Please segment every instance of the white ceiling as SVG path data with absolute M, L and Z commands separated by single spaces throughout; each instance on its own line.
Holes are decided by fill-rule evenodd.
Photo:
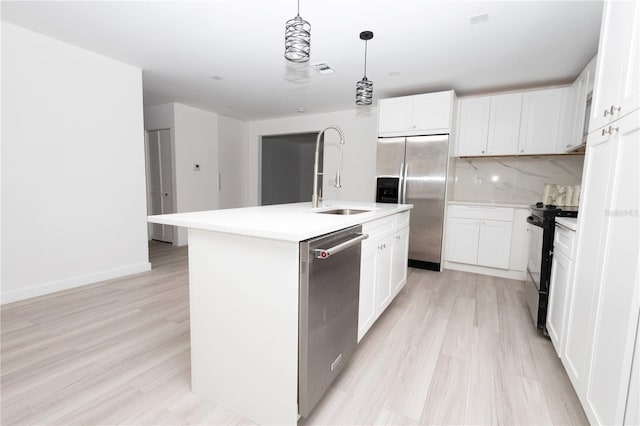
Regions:
M 311 61 L 306 64 L 294 64 L 283 59 L 284 23 L 296 14 L 296 0 L 220 0 L 216 1 L 118 1 L 96 2 L 2 1 L 1 19 L 139 67 L 143 70 L 144 105 L 178 102 L 246 120 L 254 120 L 295 115 L 298 107 L 304 107 L 309 114 L 355 108 L 355 84 L 363 75 L 364 42 L 359 39 L 360 30 L 372 30 L 376 36 L 369 42 L 367 75 L 374 83 L 374 99 L 452 89 L 460 95 L 571 82 L 597 51 L 602 5 L 601 1 L 519 1 L 301 0 L 300 15 L 311 24 Z M 337 71 L 333 75 L 320 75 L 308 65 L 325 60 Z M 488 12 L 488 22 L 471 26 L 469 17 Z

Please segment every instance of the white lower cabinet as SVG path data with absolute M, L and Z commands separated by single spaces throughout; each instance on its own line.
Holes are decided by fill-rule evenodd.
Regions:
M 391 301 L 391 276 L 392 256 L 394 235 L 392 233 L 386 235 L 380 239 L 377 245 L 376 264 L 375 291 L 375 307 L 377 312 L 381 312 Z
M 396 231 L 395 238 L 393 245 L 391 276 L 391 292 L 395 295 L 403 288 L 407 281 L 407 265 L 408 253 L 409 231 L 409 227 L 405 227 Z
M 407 280 L 408 244 L 409 231 L 408 222 L 408 212 L 404 212 L 394 216 L 363 224 L 363 232 L 369 234 L 369 238 L 362 243 L 361 268 L 359 306 L 358 341 L 360 341 L 365 334 L 404 286 Z
M 573 285 L 573 270 L 574 260 L 573 249 L 575 232 L 558 224 L 557 223 L 555 234 L 552 267 L 550 281 L 547 321 L 546 324 L 548 333 L 554 347 L 559 357 L 561 357 L 565 346 L 569 299 Z
M 480 220 L 474 219 L 452 217 L 448 223 L 448 237 L 446 253 L 447 253 L 447 260 L 455 262 L 477 264 L 478 244 L 480 231 Z
M 451 207 L 447 226 L 446 257 L 447 261 L 505 269 L 509 268 L 513 219 L 513 208 L 508 208 L 456 205 Z

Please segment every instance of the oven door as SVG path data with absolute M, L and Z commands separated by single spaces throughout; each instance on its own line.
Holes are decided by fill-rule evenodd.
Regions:
M 527 274 L 525 286 L 525 298 L 535 327 L 544 329 L 544 318 L 546 314 L 546 294 L 540 291 L 541 287 L 542 266 L 544 241 L 544 231 L 542 219 L 534 215 L 532 215 L 527 218 L 529 234 L 529 253 L 527 265 Z
M 538 291 L 540 291 L 541 276 L 542 256 L 544 237 L 544 230 L 542 222 L 542 219 L 532 215 L 527 218 L 527 222 L 529 223 L 529 251 L 527 267 L 527 271 L 530 278 L 535 284 Z

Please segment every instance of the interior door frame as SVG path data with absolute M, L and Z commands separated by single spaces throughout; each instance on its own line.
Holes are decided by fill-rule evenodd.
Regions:
M 175 147 L 174 138 L 174 134 L 171 128 L 167 127 L 165 128 L 145 129 L 144 136 L 145 160 L 145 170 L 146 192 L 147 198 L 146 202 L 147 206 L 147 214 L 152 215 L 150 201 L 147 196 L 150 192 L 150 181 L 149 170 L 150 166 L 149 159 L 149 133 L 154 132 L 169 131 L 170 137 L 171 173 L 170 172 L 172 198 L 171 207 L 173 212 L 177 212 L 176 176 Z M 177 227 L 171 226 L 173 230 L 170 243 L 173 245 L 178 245 L 178 234 Z M 148 226 L 148 240 L 151 241 L 151 232 Z M 166 227 L 170 225 L 162 225 Z

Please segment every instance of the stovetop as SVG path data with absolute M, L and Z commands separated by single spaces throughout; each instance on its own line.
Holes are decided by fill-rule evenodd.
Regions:
M 574 218 L 578 216 L 578 206 L 563 206 L 561 207 L 553 205 L 545 205 L 539 202 L 534 205 L 530 205 L 531 212 L 536 215 L 547 219 L 551 219 L 555 217 L 574 217 Z

